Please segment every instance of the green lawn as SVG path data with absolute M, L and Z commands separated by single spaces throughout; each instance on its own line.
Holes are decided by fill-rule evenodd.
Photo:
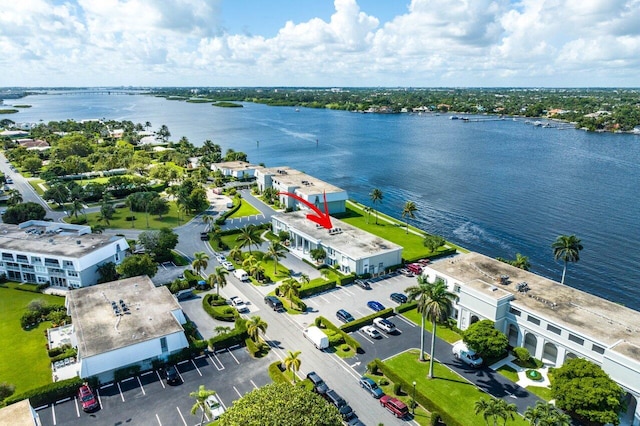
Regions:
M 551 401 L 549 400 L 553 399 L 551 392 L 551 389 L 546 387 L 532 386 L 527 386 L 526 389 L 532 393 L 536 395 L 546 401 Z
M 242 201 L 240 208 L 238 210 L 228 217 L 230 219 L 243 217 L 257 215 L 261 212 L 249 203 L 245 201 Z
M 23 330 L 20 325 L 20 319 L 29 303 L 35 299 L 42 299 L 51 304 L 64 305 L 64 298 L 0 287 L 0 315 L 2 319 L 0 323 L 0 382 L 7 382 L 14 385 L 17 394 L 52 382 L 52 374 L 48 355 L 45 347 L 47 340 L 44 332 L 51 324 L 47 322 L 42 323 L 37 327 L 28 331 Z
M 47 186 L 44 180 L 40 179 L 29 179 L 28 182 L 31 185 L 38 195 L 42 196 L 44 194 L 44 190 L 40 187 L 40 184 L 45 184 L 45 186 Z
M 503 365 L 497 369 L 497 373 L 498 372 L 510 380 L 514 382 L 518 382 L 519 378 L 516 370 L 511 367 L 507 365 Z
M 491 397 L 480 390 L 470 382 L 438 363 L 434 363 L 434 379 L 427 379 L 429 367 L 429 362 L 422 363 L 418 361 L 418 350 L 412 350 L 396 356 L 384 362 L 408 383 L 415 381 L 417 391 L 427 396 L 451 416 L 456 418 L 463 425 L 480 425 L 485 423 L 481 415 L 474 415 L 475 403 L 481 398 L 487 399 Z M 517 415 L 514 421 L 509 421 L 507 425 L 520 425 L 524 426 L 529 424 Z
M 442 339 L 450 343 L 454 343 L 462 339 L 462 336 L 455 331 L 443 325 L 438 324 L 436 333 L 437 337 Z M 413 309 L 402 313 L 402 315 L 419 326 L 420 326 L 422 320 L 420 315 L 415 308 Z M 425 329 L 431 333 L 432 327 L 431 322 L 428 319 L 425 323 Z
M 149 214 L 149 225 L 147 228 L 147 223 L 146 214 L 138 212 L 133 213 L 127 208 L 118 208 L 108 226 L 103 222 L 98 222 L 97 218 L 101 215 L 99 212 L 87 214 L 87 224 L 92 225 L 100 224 L 108 228 L 124 229 L 157 230 L 164 227 L 173 228 L 184 224 L 193 218 L 193 214 L 186 215 L 182 213 L 179 215 L 175 202 L 169 202 L 170 211 L 160 219 L 156 216 Z M 136 221 L 127 221 L 125 218 L 132 215 L 136 217 Z
M 378 213 L 378 223 L 376 224 L 375 213 L 367 214 L 361 208 L 362 206 L 353 202 L 349 201 L 346 206 L 346 212 L 342 214 L 336 215 L 339 219 L 356 227 L 395 243 L 403 247 L 403 258 L 408 259 L 412 259 L 420 257 L 428 257 L 433 254 L 423 244 L 424 236 L 424 232 L 410 226 L 409 228 L 419 231 L 421 235 L 417 235 L 411 232 L 407 233 L 405 224 L 388 216 Z M 392 223 L 387 222 L 384 218 L 392 221 Z

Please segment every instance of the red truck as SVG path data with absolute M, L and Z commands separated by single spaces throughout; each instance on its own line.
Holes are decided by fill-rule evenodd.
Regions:
M 401 401 L 388 395 L 385 395 L 380 398 L 380 404 L 397 417 L 399 418 L 403 418 L 408 415 L 409 411 L 408 406 Z

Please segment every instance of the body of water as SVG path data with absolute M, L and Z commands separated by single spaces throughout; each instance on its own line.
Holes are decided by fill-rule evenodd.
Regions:
M 34 95 L 4 104 L 29 104 L 33 107 L 7 117 L 18 122 L 103 118 L 143 123 L 150 121 L 154 130 L 166 123 L 175 141 L 184 135 L 197 146 L 208 138 L 226 149 L 246 152 L 250 161 L 271 166 L 288 165 L 346 189 L 351 198 L 370 205 L 369 194 L 373 188 L 379 188 L 385 196 L 378 209 L 399 219 L 405 201 L 414 201 L 419 209 L 414 225 L 467 248 L 490 256 L 514 258 L 516 251 L 530 258 L 532 271 L 559 281 L 563 264 L 554 262 L 551 245 L 559 234 L 576 234 L 585 245 L 578 263 L 569 265 L 566 284 L 619 303 L 640 310 L 640 251 L 637 246 L 640 235 L 640 200 L 637 187 L 640 182 L 640 137 L 631 135 L 595 134 L 581 131 L 536 127 L 512 119 L 477 122 L 451 121 L 447 115 L 388 115 L 368 114 L 247 104 L 242 108 L 222 108 L 146 96 L 90 94 Z

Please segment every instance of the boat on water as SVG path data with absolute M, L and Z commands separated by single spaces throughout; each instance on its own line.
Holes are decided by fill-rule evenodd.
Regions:
M 458 120 L 459 118 L 460 117 L 453 115 L 455 116 L 450 116 L 449 119 L 452 120 Z

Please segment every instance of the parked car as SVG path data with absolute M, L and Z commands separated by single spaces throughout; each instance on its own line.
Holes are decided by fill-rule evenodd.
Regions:
M 323 380 L 318 374 L 313 371 L 309 373 L 308 373 L 306 377 L 313 384 L 314 388 L 313 390 L 317 393 L 321 395 L 324 395 L 329 389 L 325 382 Z
M 216 254 L 215 257 L 218 262 L 222 264 L 222 263 L 226 261 L 226 257 L 224 255 L 220 254 Z
M 336 312 L 336 317 L 343 322 L 346 323 L 354 321 L 353 317 L 350 313 L 343 309 L 341 309 Z
M 374 301 L 369 301 L 368 303 L 367 301 L 367 306 L 371 309 L 377 312 L 385 309 L 384 304 L 383 306 L 380 302 Z
M 220 264 L 228 271 L 232 271 L 236 269 L 235 268 L 234 265 L 230 262 L 229 261 L 225 261 Z
M 266 304 L 267 304 L 275 311 L 280 311 L 284 310 L 284 307 L 281 301 L 275 296 L 266 296 L 264 299 Z
M 391 293 L 390 295 L 390 299 L 395 302 L 399 304 L 402 304 L 407 303 L 408 298 L 407 297 L 406 295 L 399 293 Z
M 6 177 L 5 182 L 8 184 L 12 184 L 14 183 L 12 179 L 13 178 Z
M 399 418 L 403 418 L 407 415 L 409 411 L 407 405 L 401 401 L 388 395 L 385 395 L 380 398 L 380 404 L 397 417 Z
M 369 392 L 373 397 L 377 399 L 383 397 L 384 393 L 372 379 L 366 377 L 362 377 L 358 380 L 361 387 Z
M 373 320 L 373 324 L 378 328 L 382 330 L 387 333 L 393 333 L 396 329 L 395 324 L 389 320 L 384 318 L 376 318 Z
M 242 313 L 245 312 L 249 312 L 249 308 L 248 307 L 242 299 L 236 296 L 233 296 L 229 298 L 229 303 L 234 307 L 238 310 L 237 311 Z
M 331 403 L 337 407 L 341 415 L 345 419 L 351 417 L 352 409 L 348 404 L 343 398 L 339 396 L 335 390 L 328 390 L 325 394 L 325 398 Z
M 371 287 L 368 281 L 360 279 L 356 279 L 355 282 L 356 285 L 366 290 L 370 290 L 371 288 Z
M 211 420 L 215 420 L 219 418 L 225 411 L 225 409 L 221 403 L 217 395 L 210 395 L 205 401 L 205 403 L 209 409 L 211 414 Z
M 171 385 L 178 384 L 181 382 L 180 376 L 175 366 L 171 365 L 173 366 L 168 367 L 166 371 L 166 382 Z
M 82 407 L 83 411 L 88 412 L 94 411 L 99 408 L 99 403 L 93 392 L 88 384 L 83 384 L 79 389 L 78 394 L 78 398 L 81 402 Z
M 367 335 L 372 338 L 377 339 L 382 337 L 382 336 L 375 327 L 371 326 L 364 326 L 359 330 L 363 333 Z
M 467 346 L 462 340 L 453 345 L 452 351 L 455 358 L 461 360 L 470 366 L 475 368 L 479 368 L 482 364 L 483 360 L 476 352 L 469 348 Z

